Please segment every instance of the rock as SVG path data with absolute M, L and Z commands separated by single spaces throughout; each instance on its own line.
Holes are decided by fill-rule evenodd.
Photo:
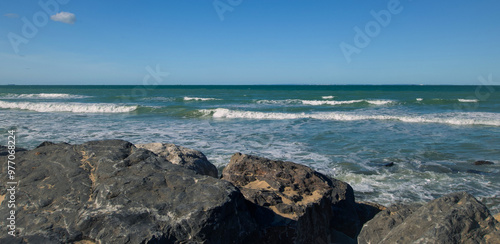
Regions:
M 359 216 L 360 224 L 363 225 L 368 221 L 372 219 L 376 215 L 380 212 L 387 209 L 385 206 L 376 203 L 366 202 L 356 202 L 356 208 L 358 216 Z
M 494 218 L 498 221 L 500 222 L 500 213 L 499 213 L 495 215 Z
M 193 170 L 199 174 L 211 176 L 217 178 L 218 176 L 218 170 L 213 164 L 209 162 L 205 155 L 199 151 L 172 144 L 164 143 L 152 143 L 148 144 L 139 144 L 135 147 L 147 149 L 160 156 L 164 157 L 173 164 L 177 164 L 189 169 Z
M 393 162 L 389 162 L 391 163 L 387 163 L 382 166 L 386 167 L 392 167 L 396 164 Z
M 475 162 L 474 161 L 474 165 L 493 165 L 494 163 L 490 161 L 480 160 Z
M 16 238 L 12 237 L 5 231 L 0 232 L 0 243 L 248 243 L 256 231 L 257 225 L 251 217 L 246 201 L 241 193 L 230 183 L 211 177 L 200 175 L 192 171 L 171 163 L 164 158 L 144 149 L 138 149 L 128 142 L 116 140 L 90 142 L 79 145 L 58 144 L 41 147 L 30 151 L 17 153 L 16 180 L 20 183 L 16 187 Z M 8 216 L 10 211 L 5 200 L 0 203 L 0 216 Z M 4 186 L 0 191 L 0 195 L 5 198 L 8 193 Z M 6 217 L 1 217 L 0 225 L 5 227 L 7 223 Z M 6 175 L 6 167 L 0 167 L 0 175 Z M 0 157 L 0 161 L 5 161 L 6 157 Z
M 392 206 L 378 214 L 371 220 L 365 224 L 358 238 L 359 243 L 462 243 L 500 243 L 500 224 L 491 215 L 485 206 L 471 195 L 464 192 L 460 192 L 450 194 L 434 200 L 422 206 L 415 205 L 407 206 Z
M 289 162 L 275 161 L 260 157 L 236 153 L 232 157 L 228 166 L 224 169 L 222 179 L 229 181 L 239 188 L 247 200 L 259 206 L 254 212 L 258 223 L 262 226 L 267 226 L 262 243 L 333 243 L 337 242 L 346 243 L 353 242 L 361 226 L 357 214 L 353 191 L 347 183 L 327 177 L 305 166 Z

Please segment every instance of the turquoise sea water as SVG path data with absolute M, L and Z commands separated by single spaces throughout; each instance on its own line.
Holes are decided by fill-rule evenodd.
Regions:
M 44 141 L 79 143 L 91 140 L 122 139 L 133 143 L 170 142 L 203 151 L 212 163 L 220 167 L 226 165 L 233 153 L 240 152 L 304 164 L 351 184 L 355 190 L 357 199 L 385 204 L 400 202 L 426 201 L 453 191 L 467 191 L 480 199 L 495 213 L 500 212 L 500 86 L 494 86 L 162 86 L 154 87 L 132 86 L 0 86 L 0 144 L 6 145 L 7 130 L 14 126 L 17 130 L 17 145 L 32 149 Z M 472 165 L 475 160 L 489 160 L 496 164 L 479 166 Z M 384 167 L 392 162 L 394 166 Z

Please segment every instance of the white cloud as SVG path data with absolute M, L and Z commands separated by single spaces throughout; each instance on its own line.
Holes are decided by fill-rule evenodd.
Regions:
M 14 13 L 7 13 L 3 15 L 6 17 L 11 18 L 19 18 L 19 15 Z
M 51 18 L 52 20 L 64 23 L 70 24 L 74 24 L 76 20 L 76 18 L 75 14 L 67 12 L 61 12 L 51 16 Z

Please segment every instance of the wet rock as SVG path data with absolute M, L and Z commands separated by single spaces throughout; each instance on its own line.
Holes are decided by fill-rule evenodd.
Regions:
M 493 165 L 494 163 L 490 161 L 480 160 L 475 162 L 474 161 L 474 165 Z
M 486 207 L 471 195 L 464 192 L 459 192 L 444 196 L 421 206 L 415 205 L 406 206 L 400 205 L 396 206 L 392 206 L 378 214 L 371 220 L 365 224 L 358 238 L 359 243 L 462 243 L 500 243 L 500 224 L 491 215 Z
M 229 181 L 239 188 L 247 200 L 258 205 L 254 215 L 260 225 L 264 227 L 262 243 L 352 243 L 361 226 L 357 214 L 353 191 L 347 183 L 327 177 L 305 166 L 290 162 L 276 161 L 254 156 L 237 153 L 232 156 L 229 165 L 224 169 L 222 179 Z
M 206 175 L 218 178 L 218 170 L 213 164 L 209 162 L 205 155 L 199 151 L 187 148 L 173 144 L 165 143 L 151 143 L 147 144 L 139 144 L 135 147 L 147 149 L 158 155 L 166 158 L 166 159 L 174 164 L 180 165 L 186 168 L 193 170 L 199 174 Z
M 16 170 L 16 180 L 20 183 L 16 187 L 16 237 L 12 237 L 5 231 L 0 232 L 0 243 L 246 243 L 258 227 L 250 215 L 246 200 L 232 184 L 212 177 L 204 176 L 174 164 L 147 150 L 137 148 L 130 143 L 118 140 L 88 142 L 80 145 L 70 145 L 66 144 L 48 145 L 15 155 L 19 166 Z M 8 216 L 10 210 L 5 200 L 0 203 L 0 216 Z M 4 197 L 9 193 L 3 187 L 0 191 L 0 196 Z M 1 226 L 7 226 L 7 219 L 2 217 L 0 221 Z M 0 175 L 6 175 L 5 167 L 0 167 Z M 6 157 L 0 157 L 3 162 Z
M 391 163 L 387 163 L 382 166 L 386 167 L 392 167 L 396 164 L 393 162 L 389 162 Z

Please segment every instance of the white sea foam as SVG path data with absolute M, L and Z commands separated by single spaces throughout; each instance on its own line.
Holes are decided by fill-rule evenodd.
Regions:
M 208 98 L 192 97 L 184 97 L 184 99 L 183 97 L 184 101 L 205 101 L 216 100 L 220 100 L 222 99 L 212 98 Z
M 29 110 L 39 112 L 62 112 L 85 113 L 123 113 L 130 112 L 136 110 L 138 106 L 126 106 L 113 104 L 93 103 L 50 103 L 42 102 L 44 103 L 24 102 L 10 102 L 0 101 L 0 108 L 7 109 L 16 109 Z
M 294 104 L 301 103 L 302 100 L 296 99 L 288 99 L 284 100 L 257 100 L 256 103 L 261 104 L 278 104 L 283 105 Z
M 416 101 L 422 101 L 424 99 L 420 98 L 416 98 Z
M 483 113 L 479 112 L 459 113 L 433 114 L 421 115 L 383 115 L 363 114 L 344 112 L 329 112 L 307 113 L 281 113 L 265 112 L 247 111 L 233 110 L 222 108 L 216 108 L 218 109 L 198 110 L 201 112 L 214 118 L 243 119 L 268 120 L 310 119 L 324 120 L 341 121 L 381 120 L 391 120 L 409 123 L 437 123 L 453 125 L 479 125 L 500 126 L 500 114 L 494 113 Z
M 349 104 L 365 102 L 374 105 L 383 105 L 393 103 L 393 101 L 389 100 L 356 100 L 336 101 L 331 101 L 313 100 L 302 100 L 301 102 L 306 105 L 336 105 Z
M 39 93 L 37 94 L 8 94 L 4 97 L 1 98 L 6 99 L 74 99 L 87 98 L 90 96 L 78 95 L 71 94 L 57 93 Z
M 336 96 L 322 96 L 322 99 L 332 99 Z
M 477 99 L 458 99 L 459 102 L 468 103 L 472 103 L 479 102 L 479 100 Z

